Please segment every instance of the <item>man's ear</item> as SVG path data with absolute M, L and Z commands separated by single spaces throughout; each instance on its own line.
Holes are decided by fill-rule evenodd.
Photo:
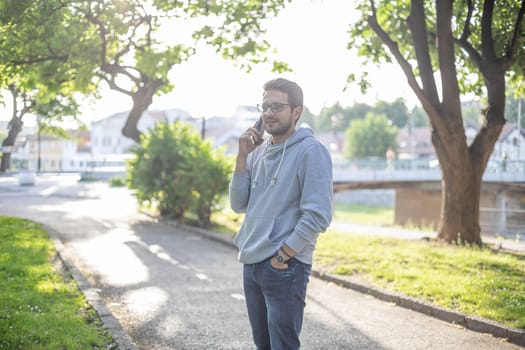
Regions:
M 293 111 L 295 124 L 297 124 L 301 116 L 303 109 L 303 107 L 301 106 L 297 106 Z

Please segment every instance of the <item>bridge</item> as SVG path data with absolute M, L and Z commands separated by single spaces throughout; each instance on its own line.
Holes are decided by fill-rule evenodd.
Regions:
M 441 170 L 437 163 L 421 160 L 397 160 L 388 165 L 385 159 L 372 160 L 358 159 L 334 164 L 333 176 L 334 184 L 334 192 L 338 192 L 353 189 L 362 189 L 411 187 L 417 184 L 428 184 L 437 183 L 441 184 L 442 176 Z M 503 189 L 513 188 L 516 189 L 522 188 L 525 192 L 525 161 L 519 162 L 510 162 L 504 170 L 500 164 L 490 163 L 483 175 L 483 180 L 484 186 L 491 185 L 497 185 L 498 188 Z
M 398 160 L 388 164 L 385 160 L 355 160 L 335 163 L 333 171 L 334 185 L 334 192 L 339 193 L 351 190 L 368 189 L 394 189 L 394 224 L 409 225 L 431 227 L 435 228 L 438 222 L 441 209 L 441 186 L 442 174 L 438 165 L 432 162 L 416 160 Z M 521 235 L 525 238 L 525 161 L 520 162 L 509 162 L 505 168 L 496 163 L 489 163 L 483 175 L 483 180 L 480 198 L 480 225 L 485 233 L 513 237 Z

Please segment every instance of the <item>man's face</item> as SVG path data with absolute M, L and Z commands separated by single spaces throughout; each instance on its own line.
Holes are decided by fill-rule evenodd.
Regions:
M 300 116 L 301 111 L 301 107 L 292 108 L 288 103 L 288 94 L 277 90 L 267 90 L 263 96 L 263 108 L 267 108 L 262 113 L 264 122 L 265 130 L 274 137 L 274 141 L 279 142 L 285 139 L 295 131 L 295 126 Z

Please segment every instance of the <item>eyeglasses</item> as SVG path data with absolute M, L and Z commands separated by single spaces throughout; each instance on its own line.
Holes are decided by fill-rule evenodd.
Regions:
M 275 113 L 280 112 L 284 109 L 284 106 L 290 105 L 288 104 L 276 102 L 274 102 L 270 104 L 259 104 L 258 103 L 257 108 L 260 113 L 266 113 L 270 107 L 271 111 Z

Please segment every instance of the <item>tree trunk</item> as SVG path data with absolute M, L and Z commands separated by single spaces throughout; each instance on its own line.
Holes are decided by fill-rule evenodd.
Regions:
M 133 106 L 122 130 L 122 134 L 140 144 L 141 133 L 138 129 L 138 123 L 144 111 L 152 104 L 153 96 L 163 83 L 159 80 L 147 80 L 144 85 L 137 90 L 132 96 L 133 100 Z
M 16 139 L 18 135 L 22 129 L 23 124 L 20 118 L 13 117 L 9 123 L 9 129 L 7 138 L 2 141 L 2 147 L 7 147 L 10 149 L 6 152 L 3 151 L 1 160 L 0 165 L 0 172 L 5 173 L 10 167 L 10 163 L 12 147 L 14 146 Z
M 474 152 L 467 144 L 465 133 L 461 123 L 461 118 L 455 117 L 453 113 L 447 113 L 451 108 L 443 107 L 444 114 L 439 117 L 447 121 L 438 128 L 433 128 L 432 135 L 432 141 L 442 170 L 442 191 L 441 212 L 438 233 L 438 238 L 448 242 L 454 242 L 460 244 L 468 243 L 482 246 L 481 231 L 479 223 L 479 209 L 482 178 L 486 162 L 484 160 L 486 156 L 482 153 Z
M 438 238 L 442 239 L 448 242 L 455 242 L 459 244 L 463 244 L 467 242 L 471 244 L 482 245 L 481 234 L 481 229 L 479 223 L 479 209 L 482 173 L 473 170 L 473 167 L 467 164 L 462 167 L 461 171 L 453 169 L 449 170 L 443 169 L 442 186 L 442 203 L 440 223 L 438 231 Z
M 0 165 L 0 173 L 4 173 L 9 169 L 10 165 L 11 152 L 3 152 L 2 155 Z
M 122 134 L 127 137 L 133 140 L 137 143 L 140 143 L 140 139 L 141 133 L 138 129 L 138 123 L 143 113 L 147 108 L 137 104 L 134 102 L 133 106 L 122 130 Z

